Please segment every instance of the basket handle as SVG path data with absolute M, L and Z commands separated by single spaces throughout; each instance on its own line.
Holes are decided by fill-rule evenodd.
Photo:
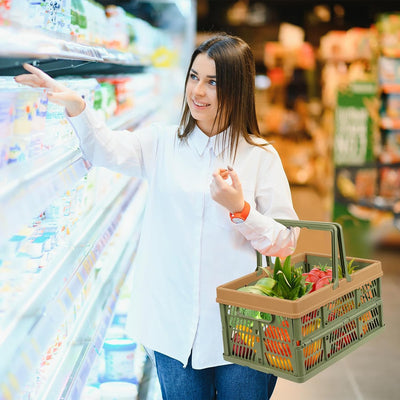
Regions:
M 307 221 L 280 219 L 276 219 L 276 221 L 287 227 L 293 227 L 306 228 L 314 230 L 331 231 L 331 242 L 332 264 L 332 272 L 333 288 L 336 289 L 339 283 L 338 260 L 339 260 L 342 272 L 348 281 L 352 281 L 350 275 L 348 274 L 346 258 L 343 236 L 343 231 L 340 224 L 333 222 Z M 257 252 L 257 265 L 262 265 L 261 260 L 261 254 Z M 268 265 L 272 265 L 270 256 L 266 256 Z M 337 254 L 339 250 L 339 259 Z

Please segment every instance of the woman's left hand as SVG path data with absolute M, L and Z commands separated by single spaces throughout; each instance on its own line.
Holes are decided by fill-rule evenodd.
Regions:
M 241 183 L 236 172 L 232 169 L 228 168 L 229 169 L 217 169 L 212 175 L 212 180 L 210 184 L 210 191 L 212 199 L 226 208 L 231 213 L 239 212 L 243 209 L 245 204 L 243 194 Z M 230 184 L 226 181 L 229 175 L 231 178 L 232 184 Z

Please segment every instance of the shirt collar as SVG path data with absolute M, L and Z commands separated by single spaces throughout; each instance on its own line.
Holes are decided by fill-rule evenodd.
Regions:
M 215 136 L 209 137 L 196 125 L 194 129 L 190 135 L 189 134 L 188 142 L 190 146 L 195 148 L 199 155 L 202 156 L 207 148 L 212 148 L 215 155 L 218 156 L 226 149 L 227 145 L 226 140 L 224 144 L 223 140 L 224 132 L 222 132 Z

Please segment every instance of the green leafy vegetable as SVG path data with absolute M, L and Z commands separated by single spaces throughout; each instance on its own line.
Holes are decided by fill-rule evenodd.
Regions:
M 302 268 L 296 268 L 291 265 L 291 258 L 289 255 L 284 261 L 283 266 L 279 257 L 276 258 L 274 268 L 272 274 L 269 269 L 264 268 L 268 276 L 260 279 L 254 284 L 240 288 L 237 290 L 251 293 L 281 298 L 291 300 L 295 300 L 301 297 L 310 291 L 312 287 L 311 283 L 306 282 L 306 278 L 304 277 Z

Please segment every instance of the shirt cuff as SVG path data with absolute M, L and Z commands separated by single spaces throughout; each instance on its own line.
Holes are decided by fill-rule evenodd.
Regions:
M 80 136 L 84 136 L 88 131 L 88 127 L 99 127 L 99 122 L 90 110 L 90 107 L 86 104 L 85 109 L 81 113 L 76 116 L 69 116 L 65 110 L 64 113 L 67 119 L 72 125 L 74 129 L 78 134 Z
M 240 224 L 235 225 L 239 231 L 245 235 L 247 233 L 265 231 L 266 228 L 273 225 L 275 221 L 272 218 L 259 213 L 254 206 L 250 206 L 250 211 L 246 219 Z

